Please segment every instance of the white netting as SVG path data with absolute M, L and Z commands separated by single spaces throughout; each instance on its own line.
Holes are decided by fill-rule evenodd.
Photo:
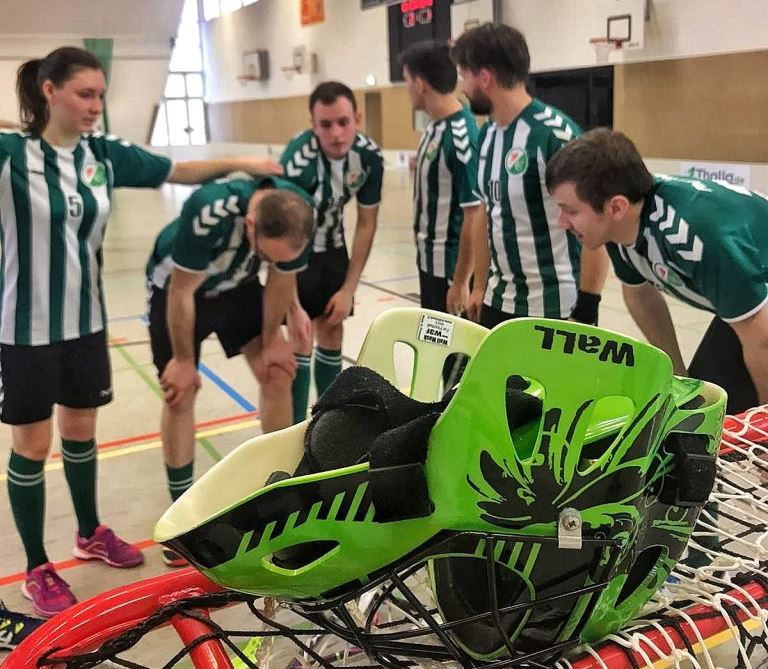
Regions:
M 595 52 L 595 61 L 598 63 L 607 63 L 609 60 L 610 54 L 622 48 L 623 44 L 622 41 L 613 40 L 605 38 L 594 38 L 589 41 Z
M 555 669 L 631 669 L 691 666 L 697 669 L 765 669 L 768 633 L 768 406 L 726 419 L 715 490 L 699 519 L 686 555 L 668 581 L 643 610 L 641 618 L 596 645 L 578 648 L 556 662 Z M 439 614 L 429 601 L 431 589 L 426 571 L 417 563 L 356 600 L 327 613 L 300 612 L 267 599 L 256 602 L 240 593 L 212 593 L 204 606 L 213 609 L 244 600 L 248 604 L 221 611 L 223 628 L 205 617 L 212 637 L 226 643 L 235 668 L 276 667 L 283 669 L 313 669 L 317 667 L 371 666 L 372 660 L 363 650 L 366 640 L 336 633 L 344 625 L 420 646 L 422 653 L 393 652 L 387 666 L 418 666 L 447 669 L 462 666 L 435 647 L 434 629 L 424 621 Z M 146 619 L 86 655 L 79 642 L 37 665 L 61 667 L 67 657 L 66 668 L 110 667 L 113 660 L 126 667 L 186 667 L 194 644 L 190 644 L 170 659 L 164 644 L 166 629 L 161 627 L 177 614 L 198 619 L 199 600 L 186 604 L 183 600 L 173 602 Z M 523 665 L 501 660 L 496 664 L 540 668 L 545 664 L 527 659 Z M 11 668 L 30 666 L 16 663 Z M 45 648 L 60 648 L 56 643 Z
M 689 546 L 687 558 L 677 566 L 667 584 L 649 603 L 641 618 L 619 633 L 594 646 L 583 647 L 557 663 L 558 669 L 635 669 L 639 667 L 680 666 L 684 663 L 697 668 L 735 667 L 746 669 L 765 666 L 768 638 L 768 463 L 768 405 L 726 420 L 719 462 L 716 489 L 704 510 Z

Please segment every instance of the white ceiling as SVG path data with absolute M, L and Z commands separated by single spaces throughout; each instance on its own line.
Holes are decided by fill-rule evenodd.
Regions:
M 146 35 L 151 39 L 161 36 L 175 37 L 184 0 L 0 0 L 0 43 L 5 35 L 80 35 L 90 37 L 112 37 L 122 35 Z

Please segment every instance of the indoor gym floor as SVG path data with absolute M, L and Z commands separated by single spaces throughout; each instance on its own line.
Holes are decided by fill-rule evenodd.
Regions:
M 106 237 L 103 276 L 109 319 L 109 334 L 115 401 L 99 412 L 97 439 L 99 446 L 99 505 L 102 522 L 109 525 L 123 538 L 144 548 L 146 564 L 131 570 L 118 570 L 96 562 L 81 562 L 72 558 L 75 518 L 58 454 L 59 442 L 56 438 L 46 474 L 46 545 L 50 558 L 81 601 L 101 591 L 167 571 L 151 538 L 154 523 L 169 502 L 158 432 L 161 402 L 143 317 L 146 304 L 144 267 L 156 233 L 176 215 L 192 188 L 166 185 L 158 190 L 117 190 Z M 343 354 L 348 364 L 355 359 L 370 322 L 381 312 L 392 307 L 415 306 L 418 302 L 418 285 L 411 228 L 411 183 L 407 169 L 387 169 L 376 238 L 356 296 L 355 315 L 346 321 Z M 203 384 L 197 402 L 198 444 L 195 473 L 197 477 L 239 444 L 260 432 L 257 385 L 241 359 L 226 359 L 216 340 L 207 340 L 203 346 L 201 365 Z M 0 525 L 6 538 L 0 545 L 0 597 L 10 609 L 31 612 L 30 604 L 20 593 L 25 562 L 8 503 L 5 472 L 11 440 L 8 426 L 0 426 Z M 669 299 L 684 358 L 689 360 L 709 321 L 708 315 Z M 605 290 L 600 313 L 601 326 L 631 335 L 640 336 L 623 305 L 618 281 L 611 275 Z M 354 232 L 354 204 L 347 209 L 347 234 Z M 210 155 L 232 152 L 230 148 L 206 147 Z

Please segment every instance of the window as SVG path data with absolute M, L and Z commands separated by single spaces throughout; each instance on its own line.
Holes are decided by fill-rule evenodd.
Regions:
M 197 0 L 185 0 L 183 11 L 169 66 L 169 72 L 163 96 L 158 106 L 150 142 L 152 146 L 176 146 L 205 144 L 207 140 L 207 129 L 203 97 L 204 93 L 204 86 Z M 204 0 L 203 11 L 206 17 L 211 2 Z M 217 11 L 219 0 L 215 0 Z
M 258 0 L 203 0 L 203 6 L 204 20 L 208 21 L 215 18 L 229 14 L 241 8 L 258 2 Z

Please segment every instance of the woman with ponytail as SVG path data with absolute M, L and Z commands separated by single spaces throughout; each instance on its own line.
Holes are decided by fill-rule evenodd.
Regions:
M 166 182 L 194 184 L 240 169 L 251 173 L 278 173 L 280 168 L 267 159 L 253 158 L 175 163 L 117 138 L 92 131 L 102 113 L 106 82 L 100 62 L 90 52 L 67 46 L 19 67 L 17 83 L 22 131 L 0 130 L 0 243 L 2 247 L 2 282 L 0 286 L 0 370 L 2 381 L 0 420 L 12 426 L 12 445 L 7 478 L 11 508 L 27 557 L 27 576 L 22 588 L 38 615 L 49 617 L 78 601 L 50 562 L 43 543 L 45 495 L 43 469 L 51 447 L 53 408 L 55 404 L 64 470 L 74 504 L 78 527 L 73 554 L 83 560 L 99 559 L 114 567 L 132 567 L 143 563 L 142 553 L 99 522 L 96 501 L 96 458 L 95 429 L 97 408 L 112 401 L 112 393 L 101 277 L 101 250 L 114 187 L 157 187 Z

